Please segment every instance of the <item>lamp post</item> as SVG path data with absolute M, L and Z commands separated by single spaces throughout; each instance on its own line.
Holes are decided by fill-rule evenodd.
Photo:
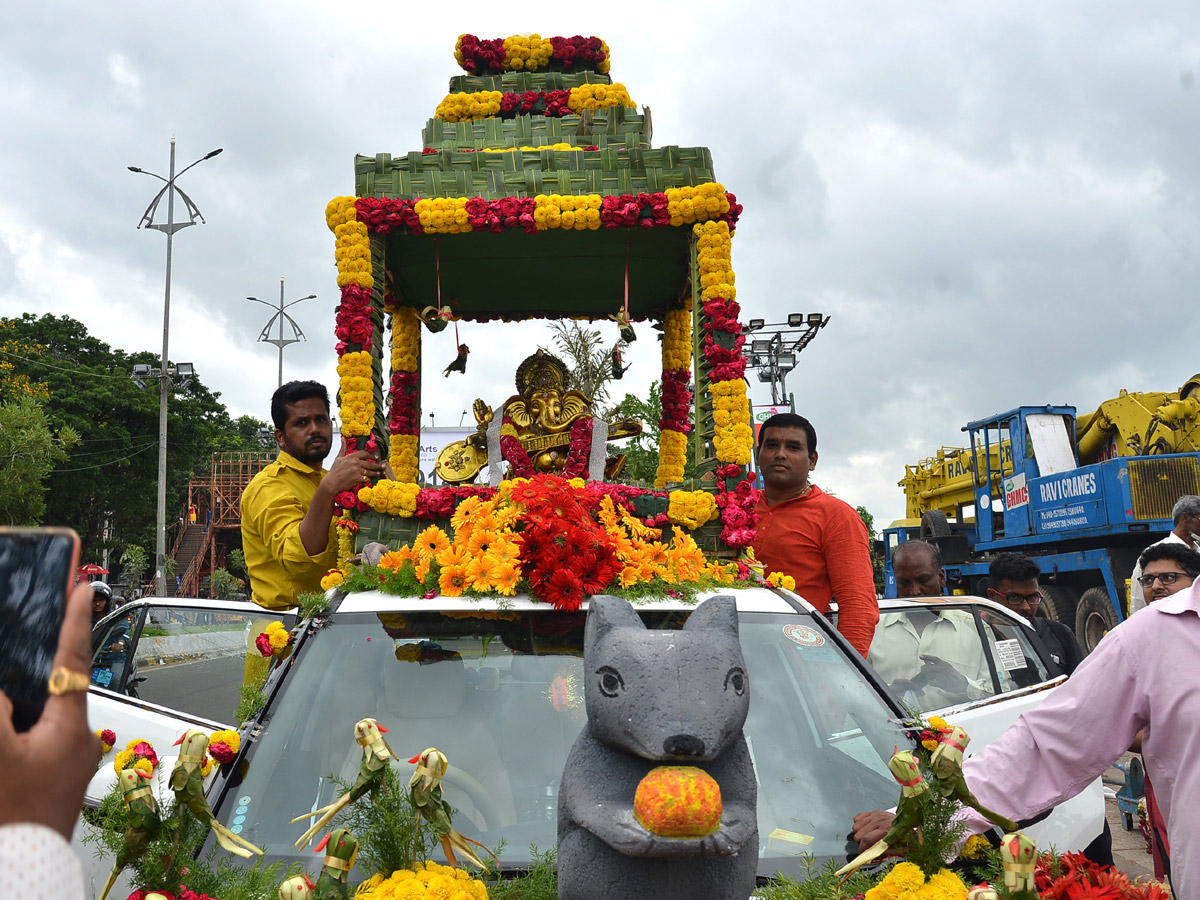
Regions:
M 127 167 L 131 172 L 148 175 L 164 182 L 164 186 L 149 204 L 137 226 L 160 231 L 166 235 L 166 264 L 161 365 L 157 375 L 160 381 L 159 426 L 159 447 L 157 501 L 155 578 L 156 587 L 161 593 L 165 584 L 166 529 L 166 461 L 167 439 L 167 407 L 173 372 L 169 366 L 168 358 L 173 234 L 178 231 L 205 219 L 193 202 L 175 183 L 178 177 L 201 162 L 214 157 L 223 151 L 219 148 L 196 160 L 177 173 L 175 169 L 176 141 L 172 135 L 170 147 L 169 178 L 133 166 Z M 174 222 L 174 206 L 176 192 L 186 206 L 189 218 L 187 222 Z M 154 224 L 154 216 L 165 194 L 167 198 L 168 220 L 166 224 Z
M 762 332 L 766 329 L 779 328 L 776 332 L 752 339 L 743 350 L 749 367 L 758 369 L 758 379 L 771 385 L 772 403 L 777 406 L 789 399 L 786 389 L 786 375 L 795 368 L 798 355 L 813 339 L 818 331 L 828 324 L 830 317 L 821 313 L 790 313 L 784 323 L 767 323 L 762 319 L 750 319 L 746 330 L 751 333 Z
M 316 295 L 310 295 L 285 303 L 284 298 L 284 277 L 281 275 L 279 305 L 276 307 L 255 297 L 247 297 L 246 299 L 261 303 L 276 311 L 264 327 L 257 341 L 274 344 L 278 349 L 278 386 L 282 387 L 283 351 L 286 346 L 306 339 L 299 325 L 285 310 L 308 299 L 314 299 Z M 283 329 L 285 318 L 292 330 L 292 337 L 285 339 Z M 271 328 L 278 320 L 278 337 L 273 338 L 269 336 Z

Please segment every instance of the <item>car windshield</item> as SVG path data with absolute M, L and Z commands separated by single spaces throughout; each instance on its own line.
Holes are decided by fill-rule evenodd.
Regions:
M 352 734 L 356 720 L 372 716 L 388 731 L 386 739 L 400 758 L 398 770 L 405 783 L 411 769 L 402 761 L 432 746 L 444 751 L 451 765 L 442 783 L 459 831 L 499 851 L 505 868 L 529 864 L 531 845 L 544 850 L 555 846 L 559 780 L 570 749 L 585 721 L 582 654 L 585 612 L 471 610 L 458 612 L 338 613 L 302 648 L 238 782 L 224 788 L 216 813 L 219 819 L 275 857 L 301 858 L 315 868 L 321 857 L 291 849 L 305 826 L 288 820 L 333 801 L 339 791 L 330 776 L 353 782 L 363 755 Z M 893 806 L 897 790 L 885 764 L 895 746 L 907 742 L 901 728 L 877 692 L 813 615 L 741 612 L 740 632 L 752 693 L 745 733 L 757 776 L 761 875 L 803 874 L 800 856 L 844 858 L 851 820 L 856 812 Z M 680 628 L 691 610 L 639 610 L 648 628 Z

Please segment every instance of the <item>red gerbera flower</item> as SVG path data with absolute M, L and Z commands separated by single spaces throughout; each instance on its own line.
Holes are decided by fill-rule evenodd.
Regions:
M 581 606 L 583 599 L 583 588 L 582 581 L 576 573 L 569 568 L 561 567 L 556 569 L 546 582 L 543 599 L 553 605 L 556 609 L 568 611 L 575 611 Z

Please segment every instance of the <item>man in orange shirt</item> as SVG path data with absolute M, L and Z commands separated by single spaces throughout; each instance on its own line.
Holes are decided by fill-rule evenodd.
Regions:
M 783 412 L 766 420 L 759 433 L 757 465 L 765 483 L 756 510 L 760 516 L 753 547 L 756 557 L 765 564 L 767 572 L 778 571 L 795 578 L 796 592 L 821 612 L 827 612 L 831 599 L 838 601 L 838 629 L 865 658 L 879 618 L 867 530 L 857 512 L 845 502 L 825 493 L 809 482 L 809 473 L 817 464 L 817 435 L 807 418 Z

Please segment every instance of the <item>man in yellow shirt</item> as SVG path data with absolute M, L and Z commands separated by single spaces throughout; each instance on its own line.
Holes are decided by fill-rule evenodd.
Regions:
M 337 563 L 334 498 L 341 492 L 382 474 L 382 464 L 365 450 L 340 454 L 327 472 L 321 467 L 332 446 L 332 426 L 327 388 L 315 381 L 285 383 L 272 396 L 271 411 L 280 456 L 251 480 L 241 497 L 243 549 L 255 604 L 271 610 L 284 610 L 296 606 L 298 594 L 319 589 L 321 577 Z

